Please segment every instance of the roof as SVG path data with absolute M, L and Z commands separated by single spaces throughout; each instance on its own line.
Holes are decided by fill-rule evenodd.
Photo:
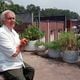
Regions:
M 32 16 L 30 14 L 26 13 L 20 13 L 16 14 L 18 20 L 19 20 L 23 23 L 31 23 L 32 21 Z
M 40 21 L 48 20 L 59 21 L 65 21 L 65 16 L 50 16 L 48 17 L 40 17 Z M 38 21 L 38 17 L 35 17 L 35 22 L 37 18 Z

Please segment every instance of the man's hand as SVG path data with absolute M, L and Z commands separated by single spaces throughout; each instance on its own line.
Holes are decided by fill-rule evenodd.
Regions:
M 29 40 L 25 38 L 24 38 L 20 40 L 20 45 L 24 47 L 24 46 L 28 44 Z
M 11 56 L 15 57 L 19 54 L 24 47 L 28 44 L 29 40 L 28 40 L 25 38 L 24 38 L 20 40 L 20 46 L 19 44 L 16 48 L 16 52 Z

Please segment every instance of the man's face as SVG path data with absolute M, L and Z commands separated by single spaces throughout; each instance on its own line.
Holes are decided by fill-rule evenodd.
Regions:
M 13 28 L 15 25 L 15 14 L 11 12 L 10 12 L 6 14 L 5 17 L 4 24 L 9 28 Z

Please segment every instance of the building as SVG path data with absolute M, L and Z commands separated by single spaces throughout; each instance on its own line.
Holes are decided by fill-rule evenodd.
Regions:
M 50 17 L 40 17 L 40 22 L 38 23 L 36 23 L 36 25 L 39 24 L 39 28 L 44 32 L 45 32 L 46 35 L 45 36 L 46 41 L 51 41 L 58 38 L 59 33 L 63 31 L 65 31 L 66 23 L 66 17 L 64 16 L 52 16 Z M 37 21 L 38 17 L 35 21 L 38 22 L 38 19 Z
M 16 16 L 17 17 L 15 30 L 19 33 L 22 33 L 25 29 L 26 28 L 27 28 L 29 24 L 32 24 L 32 15 L 27 13 L 20 13 L 16 14 Z

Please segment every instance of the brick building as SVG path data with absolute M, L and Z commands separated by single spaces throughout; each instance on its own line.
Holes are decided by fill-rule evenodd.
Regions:
M 58 39 L 60 32 L 67 31 L 71 30 L 74 26 L 76 26 L 80 25 L 80 20 L 76 19 L 74 19 L 66 20 L 68 19 L 64 16 L 53 16 L 49 17 L 40 17 L 40 21 L 38 24 L 38 20 L 37 21 L 38 17 L 35 21 L 37 22 L 36 25 L 39 25 L 39 28 L 44 32 L 45 32 L 46 35 L 45 36 L 46 41 L 51 41 L 57 39 Z
M 40 22 L 35 24 L 39 24 L 39 28 L 44 32 L 45 32 L 45 37 L 46 41 L 51 41 L 58 38 L 60 32 L 65 31 L 66 24 L 66 20 L 65 16 L 54 16 L 50 17 L 40 17 Z M 38 19 L 38 18 L 37 17 L 37 19 Z

